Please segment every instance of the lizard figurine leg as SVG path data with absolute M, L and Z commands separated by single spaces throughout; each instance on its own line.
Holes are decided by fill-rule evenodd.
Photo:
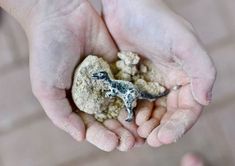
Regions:
M 136 101 L 128 101 L 125 103 L 127 114 L 128 112 L 128 115 L 126 119 L 127 122 L 131 122 L 132 121 L 134 116 L 133 109 L 133 103 Z
M 108 90 L 107 92 L 106 90 L 105 97 L 111 98 L 116 97 L 116 93 L 112 90 Z
M 131 122 L 133 119 L 133 115 L 134 117 L 133 112 L 134 111 L 130 109 L 130 108 L 127 108 L 128 115 L 126 119 L 124 119 L 128 122 Z

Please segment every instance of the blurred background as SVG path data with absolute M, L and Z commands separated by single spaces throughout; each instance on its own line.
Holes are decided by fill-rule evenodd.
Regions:
M 0 166 L 108 166 L 110 165 L 115 166 L 123 165 L 134 166 L 178 166 L 183 155 L 188 152 L 196 152 L 202 155 L 208 162 L 212 166 L 235 166 L 235 9 L 235 0 L 166 0 L 169 5 L 178 13 L 182 15 L 192 23 L 213 59 L 218 69 L 218 77 L 214 91 L 214 101 L 204 112 L 199 121 L 185 137 L 175 144 L 166 146 L 156 149 L 146 146 L 138 148 L 126 153 L 117 152 L 107 153 L 101 151 L 87 143 L 78 143 L 65 133 L 54 126 L 51 121 L 47 118 L 39 104 L 33 96 L 31 91 L 28 67 L 28 47 L 26 38 L 23 31 L 13 18 L 1 11 L 0 24 Z

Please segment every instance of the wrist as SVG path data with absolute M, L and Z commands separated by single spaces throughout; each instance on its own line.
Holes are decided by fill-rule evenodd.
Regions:
M 22 1 L 14 0 L 0 0 L 0 7 L 2 8 L 8 13 L 16 19 L 21 25 L 24 29 L 26 28 L 32 19 L 32 15 L 31 14 L 32 10 L 36 5 L 38 0 L 20 0 Z

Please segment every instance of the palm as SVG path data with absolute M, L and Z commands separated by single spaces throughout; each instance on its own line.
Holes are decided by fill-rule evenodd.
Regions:
M 213 65 L 193 34 L 191 25 L 180 17 L 172 12 L 161 2 L 151 0 L 143 2 L 139 1 L 116 1 L 114 2 L 103 0 L 104 6 L 104 16 L 106 24 L 119 48 L 122 50 L 129 50 L 134 51 L 147 58 L 153 61 L 162 73 L 167 87 L 171 88 L 175 85 L 185 85 L 179 91 L 171 92 L 167 99 L 167 112 L 163 118 L 160 126 L 154 129 L 144 124 L 144 122 L 137 122 L 140 126 L 139 134 L 145 132 L 151 128 L 154 130 L 150 131 L 149 130 L 148 143 L 154 146 L 158 146 L 163 143 L 171 143 L 177 139 L 195 123 L 202 109 L 202 105 L 207 104 L 207 95 L 205 95 L 212 87 L 214 79 L 214 70 Z M 198 87 L 198 85 L 204 78 L 203 87 Z M 207 92 L 195 91 L 196 88 L 203 90 Z M 149 127 L 141 127 L 142 124 Z M 204 73 L 209 73 L 208 75 Z
M 34 93 L 39 100 L 48 115 L 57 126 L 68 132 L 76 139 L 80 141 L 85 137 L 89 141 L 104 150 L 109 151 L 115 148 L 119 143 L 119 150 L 125 150 L 130 149 L 134 144 L 135 139 L 132 133 L 123 127 L 125 127 L 134 132 L 136 131 L 136 125 L 124 123 L 124 116 L 120 117 L 118 121 L 112 120 L 105 123 L 105 127 L 97 122 L 90 116 L 83 114 L 78 115 L 72 112 L 72 107 L 70 104 L 69 96 L 65 92 L 71 88 L 73 72 L 75 68 L 79 63 L 85 54 L 86 55 L 93 54 L 105 56 L 104 58 L 110 61 L 114 59 L 117 50 L 102 21 L 90 4 L 86 2 L 75 5 L 77 1 L 68 1 L 68 4 L 63 1 L 55 2 L 55 6 L 48 11 L 43 11 L 43 13 L 51 13 L 45 16 L 42 16 L 34 22 L 33 29 L 34 29 L 30 34 L 30 43 L 31 57 L 30 64 L 32 85 Z M 117 135 L 123 140 L 119 142 Z M 65 11 L 66 7 L 70 10 Z M 61 5 L 63 8 L 59 10 Z M 85 132 L 85 125 L 87 130 Z

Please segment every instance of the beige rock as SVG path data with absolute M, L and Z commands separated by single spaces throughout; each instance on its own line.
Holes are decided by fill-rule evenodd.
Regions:
M 131 75 L 122 71 L 119 71 L 115 76 L 116 79 L 120 80 L 131 81 L 132 80 Z
M 89 114 L 100 115 L 102 117 L 102 113 L 107 112 L 109 112 L 109 107 L 114 105 L 117 110 L 123 108 L 123 105 L 115 105 L 118 99 L 114 99 L 106 98 L 105 99 L 104 90 L 108 88 L 103 84 L 98 81 L 96 81 L 91 78 L 92 74 L 98 71 L 102 70 L 107 71 L 111 78 L 113 78 L 113 76 L 108 63 L 106 62 L 101 58 L 99 58 L 95 56 L 90 55 L 83 61 L 75 71 L 74 80 L 72 88 L 72 93 L 73 99 L 76 105 L 80 110 Z M 104 117 L 103 117 L 104 120 L 106 118 Z
M 144 64 L 141 64 L 140 67 L 140 72 L 143 73 L 147 73 L 148 71 L 147 65 L 146 67 Z
M 116 66 L 118 70 L 119 69 L 121 72 L 132 75 L 132 76 L 136 75 L 138 71 L 136 65 L 131 65 L 133 66 L 126 65 L 124 61 L 120 60 L 116 62 Z
M 145 80 L 148 82 L 157 82 L 161 84 L 161 85 L 165 85 L 164 78 L 163 80 L 163 75 L 159 69 L 150 61 L 149 60 L 145 60 L 141 63 L 144 64 L 147 68 L 148 69 L 147 73 L 143 73 L 144 79 Z

